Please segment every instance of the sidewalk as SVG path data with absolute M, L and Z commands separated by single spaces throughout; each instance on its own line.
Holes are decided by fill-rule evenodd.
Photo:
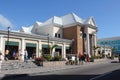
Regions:
M 101 59 L 99 60 L 95 60 L 95 62 L 89 62 L 85 63 L 82 65 L 64 65 L 54 66 L 56 65 L 50 66 L 46 66 L 35 68 L 19 69 L 15 70 L 8 70 L 0 72 L 0 78 L 4 77 L 6 75 L 10 75 L 17 74 L 15 75 L 20 74 L 31 74 L 40 73 L 44 73 L 54 71 L 66 69 L 76 68 L 80 67 L 84 67 L 90 65 L 94 65 L 104 63 L 110 62 L 112 60 L 105 59 Z

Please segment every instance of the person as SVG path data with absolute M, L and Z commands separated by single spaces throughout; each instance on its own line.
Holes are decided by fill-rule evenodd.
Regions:
M 24 51 L 24 62 L 27 62 L 28 57 L 28 53 L 26 49 Z
M 7 62 L 9 55 L 9 50 L 6 50 L 5 53 L 5 59 Z
M 16 58 L 16 53 L 17 52 L 13 51 L 13 56 L 15 60 Z
M 119 62 L 120 64 L 120 53 L 118 57 Z
M 2 61 L 2 52 L 0 50 L 0 71 L 1 73 L 1 69 Z

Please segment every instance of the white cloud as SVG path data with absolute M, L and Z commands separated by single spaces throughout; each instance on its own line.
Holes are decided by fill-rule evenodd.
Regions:
M 10 20 L 7 19 L 7 18 L 0 14 L 0 26 L 5 27 L 5 28 L 9 26 L 12 27 L 13 27 L 13 25 L 10 21 Z

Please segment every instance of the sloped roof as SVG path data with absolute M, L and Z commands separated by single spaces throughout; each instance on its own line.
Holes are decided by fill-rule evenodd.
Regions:
M 91 17 L 87 19 L 83 19 L 78 16 L 74 13 L 71 13 L 60 17 L 54 16 L 46 21 L 42 23 L 38 21 L 36 21 L 36 23 L 31 27 L 22 27 L 21 31 L 22 30 L 24 32 L 28 33 L 35 32 L 35 29 L 37 29 L 41 27 L 45 27 L 47 25 L 56 25 L 56 24 L 63 27 L 72 25 L 80 23 L 78 24 L 86 24 L 84 25 L 88 24 L 93 26 L 96 27 L 96 25 L 93 17 Z M 37 23 L 37 27 L 35 26 Z
M 46 25 L 53 24 L 57 24 L 62 26 L 66 26 L 67 25 L 80 23 L 81 24 L 89 24 L 93 26 L 96 26 L 95 22 L 93 18 L 94 17 L 91 17 L 87 19 L 83 19 L 78 16 L 74 13 L 71 13 L 60 17 L 54 16 L 43 23 L 41 26 Z
M 20 31 L 20 32 L 31 33 L 31 31 L 33 27 L 34 26 L 30 26 L 28 27 L 22 26 L 21 30 Z
M 83 21 L 83 24 L 88 24 L 94 26 L 96 26 L 96 24 L 93 17 L 91 15 L 91 17 Z
M 82 23 L 82 19 L 75 14 L 73 13 L 69 13 L 71 14 L 68 14 L 64 16 L 61 17 L 63 22 L 63 26 L 75 23 L 80 22 L 78 23 Z
M 43 23 L 44 25 L 51 24 L 57 24 L 62 25 L 62 19 L 60 17 L 54 16 L 53 17 L 49 19 Z

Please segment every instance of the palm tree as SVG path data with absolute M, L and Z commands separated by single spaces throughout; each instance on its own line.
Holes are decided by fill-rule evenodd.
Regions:
M 52 52 L 54 48 L 58 47 L 59 46 L 55 44 L 55 45 L 50 46 L 49 44 L 50 54 L 51 56 L 52 54 Z
M 96 46 L 93 46 L 94 54 L 95 57 L 95 51 L 100 47 Z

